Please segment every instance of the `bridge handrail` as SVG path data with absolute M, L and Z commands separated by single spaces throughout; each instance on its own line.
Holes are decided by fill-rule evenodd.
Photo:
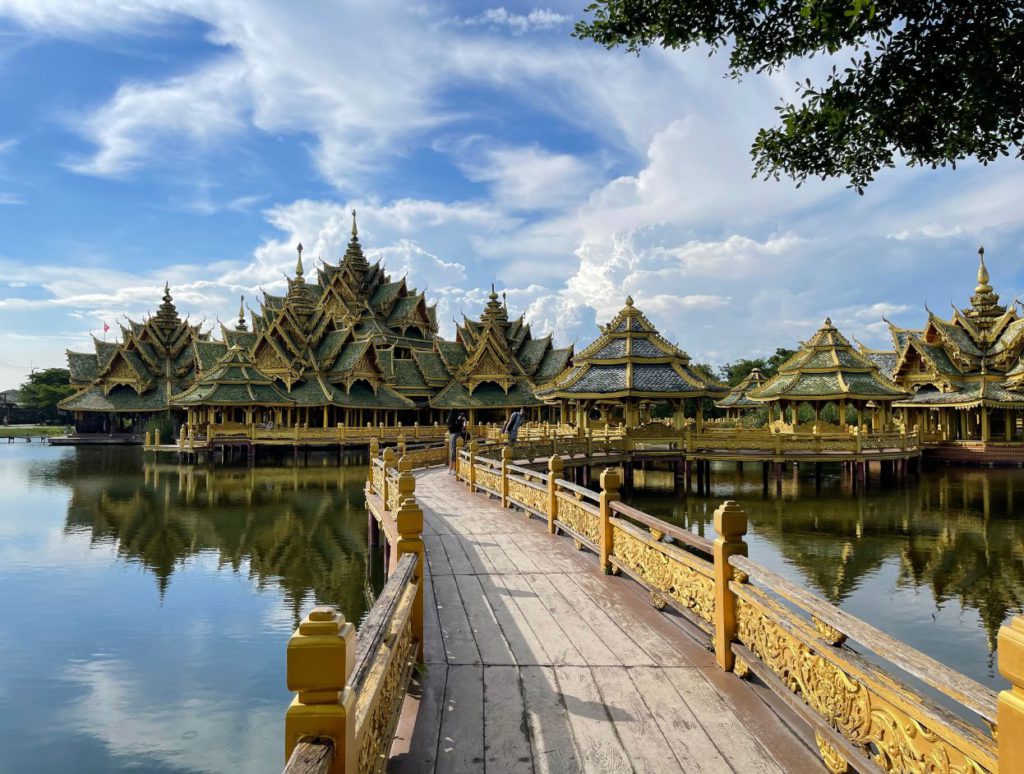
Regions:
M 678 526 L 671 524 L 619 501 L 614 501 L 610 503 L 612 511 L 649 528 L 652 532 L 670 536 L 675 540 L 692 547 L 709 556 L 712 554 L 713 545 L 712 541 Z

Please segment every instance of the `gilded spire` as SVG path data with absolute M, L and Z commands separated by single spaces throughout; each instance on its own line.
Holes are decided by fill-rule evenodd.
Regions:
M 245 298 L 243 294 L 240 299 L 240 304 L 238 316 L 238 321 L 236 325 L 236 331 L 246 331 L 247 329 L 244 306 Z
M 173 301 L 169 286 L 169 283 L 165 282 L 164 292 L 162 299 L 162 303 L 159 308 L 156 317 L 158 322 L 173 326 L 181 322 Z
M 1006 307 L 999 304 L 999 297 L 990 284 L 989 274 L 984 259 L 984 247 L 979 247 L 978 253 L 979 261 L 975 291 L 971 298 L 971 308 L 964 310 L 964 315 L 983 328 L 988 328 L 1000 317 L 1006 312 Z
M 296 279 L 302 281 L 304 271 L 302 262 L 302 258 L 303 246 L 300 242 L 297 246 L 297 251 L 298 255 L 296 267 Z
M 352 218 L 352 227 L 351 231 L 352 237 L 358 237 L 357 220 L 357 214 L 355 209 L 351 210 Z
M 343 261 L 359 271 L 364 271 L 370 267 L 363 253 L 361 245 L 358 236 L 358 232 L 356 216 L 356 210 L 352 209 L 352 223 L 351 236 Z
M 627 307 L 633 307 L 634 305 L 634 301 L 631 295 L 627 295 L 626 299 L 626 303 L 625 301 Z

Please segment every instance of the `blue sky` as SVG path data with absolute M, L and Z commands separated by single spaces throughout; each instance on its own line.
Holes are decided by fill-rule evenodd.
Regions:
M 986 167 L 968 161 L 957 170 L 891 169 L 860 197 L 836 181 L 795 186 L 752 179 L 748 145 L 798 79 L 820 73 L 828 63 L 816 59 L 770 77 L 728 81 L 720 58 L 651 50 L 636 58 L 569 37 L 584 1 L 516 4 L 222 0 L 0 0 L 0 389 L 21 383 L 29 368 L 62 364 L 64 348 L 89 348 L 89 332 L 156 309 L 164 280 L 170 282 L 180 311 L 210 324 L 235 317 L 240 293 L 254 306 L 259 287 L 280 292 L 301 240 L 307 257 L 338 261 L 347 239 L 349 209 L 358 208 L 363 246 L 438 302 L 443 334 L 452 335 L 452 317 L 478 314 L 492 281 L 507 292 L 510 306 L 562 343 L 586 343 L 629 293 L 666 334 L 699 360 L 719 363 L 795 345 L 830 315 L 845 332 L 875 346 L 888 341 L 881 318 L 919 326 L 926 302 L 937 313 L 967 303 L 974 284 L 977 245 L 984 243 L 995 289 L 1009 302 L 1022 287 L 1024 165 L 1011 159 Z

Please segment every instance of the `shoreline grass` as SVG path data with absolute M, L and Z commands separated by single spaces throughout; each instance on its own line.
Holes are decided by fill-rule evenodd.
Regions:
M 62 436 L 66 434 L 67 430 L 67 426 L 17 425 L 0 426 L 0 438 L 8 438 L 13 437 L 17 438 L 47 436 Z

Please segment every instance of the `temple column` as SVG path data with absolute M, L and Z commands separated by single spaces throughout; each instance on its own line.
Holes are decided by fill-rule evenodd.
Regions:
M 1013 434 L 1012 409 L 1004 408 L 1002 411 L 1004 435 L 1004 440 L 1008 442 L 1012 441 Z
M 698 398 L 696 408 L 696 431 L 699 435 L 703 430 L 703 407 L 701 399 Z
M 966 440 L 968 437 L 968 410 L 962 410 L 958 412 L 959 414 L 959 427 L 960 433 L 959 440 Z
M 328 408 L 329 408 L 326 404 L 323 408 L 323 426 L 324 428 L 328 427 Z
M 988 408 L 984 405 L 980 405 L 980 411 L 981 439 L 983 443 L 987 443 L 990 439 L 990 421 Z

